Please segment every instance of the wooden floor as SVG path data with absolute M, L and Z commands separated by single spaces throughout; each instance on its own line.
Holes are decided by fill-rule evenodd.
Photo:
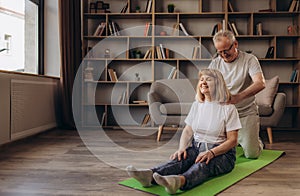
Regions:
M 133 196 L 138 195 L 149 195 L 149 194 L 134 190 L 119 185 L 116 183 L 128 178 L 125 171 L 106 162 L 97 157 L 88 149 L 79 136 L 78 132 L 73 130 L 52 130 L 47 132 L 9 144 L 0 147 L 0 196 L 53 195 L 127 195 Z M 243 196 L 252 195 L 289 196 L 300 195 L 300 132 L 295 131 L 293 132 L 276 131 L 274 134 L 274 145 L 267 144 L 267 137 L 263 131 L 262 137 L 266 144 L 266 149 L 276 149 L 283 150 L 287 153 L 275 162 L 260 170 L 220 193 L 221 196 Z M 163 134 L 161 143 L 155 142 L 155 133 L 147 137 L 135 136 L 119 130 L 110 130 L 105 132 L 107 136 L 117 144 L 133 151 L 137 149 L 141 149 L 145 151 L 151 152 L 153 148 L 158 148 L 167 144 L 169 139 L 174 135 L 170 133 Z M 148 160 L 147 153 L 143 158 L 140 154 L 138 158 L 114 156 L 115 150 L 106 147 L 107 155 L 115 158 L 116 162 L 120 163 L 126 159 L 135 162 L 143 162 L 144 158 Z M 162 159 L 161 156 L 156 159 Z

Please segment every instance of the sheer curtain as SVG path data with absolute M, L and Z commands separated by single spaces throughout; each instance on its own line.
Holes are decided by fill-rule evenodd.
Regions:
M 74 79 L 81 62 L 81 31 L 80 0 L 58 0 L 59 26 L 59 30 L 61 58 L 61 75 L 60 79 L 61 87 L 61 107 L 62 115 L 61 113 L 62 121 L 62 127 L 67 128 L 73 129 L 75 127 L 72 110 L 72 94 Z M 81 89 L 75 89 L 79 92 Z

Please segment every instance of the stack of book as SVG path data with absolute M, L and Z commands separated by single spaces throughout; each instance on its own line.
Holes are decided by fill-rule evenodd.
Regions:
M 120 30 L 119 26 L 116 22 L 112 21 L 111 20 L 108 24 L 108 28 L 110 35 L 115 36 L 120 36 L 121 34 L 120 35 Z
M 168 48 L 164 48 L 162 44 L 159 44 L 159 46 L 156 46 L 156 53 L 157 59 L 168 59 L 169 57 L 169 50 Z
M 93 35 L 94 36 L 101 36 L 103 33 L 106 26 L 106 22 L 101 22 L 97 27 Z
M 291 12 L 296 12 L 300 11 L 300 7 L 299 3 L 300 5 L 300 0 L 292 0 L 290 4 L 290 6 L 288 11 Z

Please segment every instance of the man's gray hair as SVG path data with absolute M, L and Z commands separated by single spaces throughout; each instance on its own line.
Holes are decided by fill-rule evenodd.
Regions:
M 220 38 L 225 37 L 229 39 L 231 43 L 231 44 L 235 42 L 236 40 L 235 35 L 233 34 L 234 33 L 228 30 L 222 31 L 224 30 L 221 30 L 219 31 L 215 34 L 213 38 L 213 42 L 215 43 L 221 40 Z

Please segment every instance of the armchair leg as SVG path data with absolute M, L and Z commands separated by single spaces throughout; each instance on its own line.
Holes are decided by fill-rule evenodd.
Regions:
M 157 141 L 161 141 L 160 140 L 163 130 L 163 125 L 160 125 L 158 129 L 157 137 Z
M 267 127 L 267 132 L 270 145 L 271 144 L 273 143 L 272 129 L 271 127 Z

